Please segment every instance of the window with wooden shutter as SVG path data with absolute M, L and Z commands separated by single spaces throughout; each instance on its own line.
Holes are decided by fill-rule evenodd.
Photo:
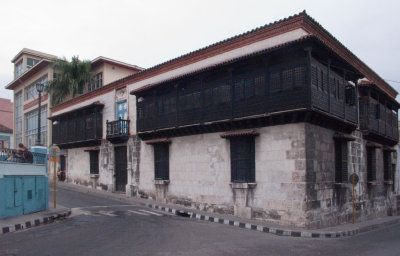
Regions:
M 236 137 L 232 137 L 230 140 L 231 158 L 231 181 L 240 183 L 249 182 L 255 182 L 255 138 L 252 136 L 240 136 Z
M 282 71 L 282 88 L 283 90 L 292 88 L 293 82 L 293 69 L 287 69 Z
M 346 183 L 348 180 L 348 146 L 346 141 L 335 140 L 335 182 L 338 183 Z
M 169 144 L 167 143 L 158 143 L 154 144 L 154 158 L 155 176 L 155 180 L 169 180 Z
M 271 92 L 279 91 L 281 89 L 280 87 L 281 85 L 280 72 L 271 72 L 270 75 L 270 88 Z
M 301 87 L 305 85 L 306 81 L 306 76 L 305 67 L 301 66 L 299 67 L 294 68 L 294 86 L 297 87 Z
M 90 151 L 90 174 L 99 174 L 99 151 L 95 150 L 97 151 Z
M 259 75 L 254 78 L 255 87 L 255 95 L 258 96 L 263 96 L 265 93 L 265 79 L 264 75 Z
M 392 181 L 392 169 L 391 152 L 389 151 L 384 151 L 383 162 L 384 160 L 384 181 Z
M 346 104 L 353 105 L 355 105 L 355 87 L 350 85 L 348 86 L 346 86 L 345 92 L 345 96 Z
M 376 181 L 376 149 L 371 147 L 367 147 L 367 178 L 368 182 L 372 182 Z

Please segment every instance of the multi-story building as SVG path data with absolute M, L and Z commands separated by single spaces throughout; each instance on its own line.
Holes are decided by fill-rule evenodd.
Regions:
M 108 84 L 99 89 L 66 101 L 52 108 L 53 142 L 63 148 L 68 180 L 112 191 L 124 191 L 130 196 L 139 196 L 209 211 L 214 211 L 309 228 L 328 226 L 350 221 L 352 216 L 352 183 L 355 182 L 355 219 L 360 220 L 386 215 L 393 207 L 393 180 L 397 154 L 392 153 L 398 141 L 397 122 L 399 105 L 395 100 L 397 92 L 378 75 L 312 18 L 304 12 L 299 14 L 208 46 Z
M 45 84 L 55 76 L 56 72 L 51 64 L 58 57 L 56 56 L 24 48 L 11 60 L 14 65 L 14 80 L 7 85 L 6 88 L 14 91 L 14 127 L 14 147 L 22 142 L 28 147 L 35 145 L 38 131 L 38 93 L 35 85 L 40 82 Z M 87 85 L 81 93 L 82 94 L 99 89 L 105 84 L 119 79 L 134 73 L 141 69 L 141 68 L 104 57 L 99 57 L 91 61 L 92 72 L 95 78 L 93 82 Z M 41 144 L 47 146 L 51 145 L 51 130 L 48 129 L 51 123 L 47 118 L 49 116 L 51 105 L 48 94 L 44 92 L 41 99 Z
M 3 148 L 8 148 L 12 147 L 13 143 L 13 103 L 8 99 L 0 98 L 0 113 L 1 117 L 0 122 L 0 149 Z
M 45 83 L 53 78 L 54 71 L 51 65 L 52 60 L 56 58 L 56 56 L 24 48 L 11 61 L 14 65 L 14 80 L 9 83 L 6 88 L 14 91 L 14 148 L 21 142 L 28 147 L 35 145 L 38 131 L 38 93 L 36 89 L 36 83 Z M 47 116 L 49 112 L 50 104 L 48 94 L 44 91 L 41 101 L 41 145 L 47 145 L 50 137 L 50 132 L 48 131 L 49 123 Z

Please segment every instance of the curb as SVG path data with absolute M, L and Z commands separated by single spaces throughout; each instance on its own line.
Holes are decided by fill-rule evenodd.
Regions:
M 347 231 L 325 232 L 300 231 L 296 231 L 285 229 L 273 228 L 262 225 L 257 225 L 249 223 L 214 217 L 191 212 L 190 211 L 180 210 L 153 204 L 145 204 L 144 205 L 151 208 L 159 210 L 194 219 L 227 225 L 244 229 L 252 230 L 261 232 L 268 233 L 280 236 L 294 237 L 311 238 L 335 238 L 348 237 L 356 235 L 360 233 L 370 231 L 377 228 L 394 224 L 399 223 L 400 219 L 392 220 L 379 224 L 375 224 L 368 226 L 360 228 L 356 228 Z
M 367 232 L 378 228 L 395 224 L 400 223 L 400 218 L 392 220 L 388 220 L 384 222 L 377 224 L 371 224 L 363 227 L 359 227 L 344 231 L 325 232 L 321 232 L 310 230 L 305 231 L 297 230 L 293 230 L 270 227 L 263 225 L 257 225 L 250 223 L 232 220 L 228 218 L 219 218 L 215 217 L 192 212 L 187 210 L 180 210 L 170 207 L 163 206 L 152 203 L 137 202 L 137 204 L 147 207 L 163 211 L 177 215 L 194 219 L 227 225 L 244 229 L 252 230 L 276 235 L 281 236 L 291 237 L 314 238 L 324 239 L 329 238 L 339 238 L 348 237 L 356 235 L 360 233 Z M 113 198 L 122 201 L 126 202 L 130 202 L 129 198 L 117 196 L 118 197 L 110 196 L 108 194 L 107 198 Z M 92 194 L 94 191 L 87 190 L 86 192 Z
M 22 230 L 23 229 L 27 229 L 29 228 L 47 224 L 52 223 L 57 219 L 65 218 L 71 215 L 71 210 L 69 210 L 63 213 L 56 213 L 49 216 L 30 220 L 23 223 L 17 224 L 10 226 L 3 227 L 0 231 L 0 235 L 2 235 L 13 232 Z
M 344 237 L 353 236 L 361 232 L 359 228 L 348 231 L 328 232 L 321 233 L 319 232 L 301 231 L 294 231 L 285 229 L 273 228 L 261 225 L 257 225 L 249 223 L 236 221 L 228 219 L 224 219 L 195 213 L 189 211 L 179 210 L 167 207 L 151 204 L 144 204 L 148 207 L 182 216 L 186 216 L 194 219 L 227 225 L 244 229 L 252 230 L 261 232 L 268 233 L 280 236 L 296 237 L 311 238 L 337 238 Z

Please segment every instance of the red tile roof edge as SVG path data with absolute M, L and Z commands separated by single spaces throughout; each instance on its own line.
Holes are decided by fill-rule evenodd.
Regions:
M 221 134 L 220 135 L 221 138 L 227 138 L 241 136 L 258 136 L 259 134 L 256 130 L 252 129 L 248 129 L 250 130 L 231 131 L 225 132 Z

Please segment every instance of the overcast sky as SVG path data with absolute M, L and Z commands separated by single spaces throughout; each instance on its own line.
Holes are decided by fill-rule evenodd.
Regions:
M 386 80 L 400 81 L 399 63 L 400 57 L 400 4 L 396 1 L 371 1 L 367 0 L 353 1 L 348 0 L 322 1 L 291 1 L 219 0 L 177 1 L 99 0 L 93 1 L 85 0 L 53 1 L 39 0 L 33 1 L 17 0 L 1 0 L 0 8 L 0 97 L 12 99 L 12 91 L 3 89 L 13 78 L 13 65 L 10 60 L 24 47 L 67 58 L 77 55 L 82 59 L 93 59 L 99 56 L 103 56 L 147 68 L 197 49 L 274 21 L 296 14 L 306 9 L 307 13 L 315 19 L 364 62 Z M 389 82 L 396 90 L 400 91 L 400 83 Z

